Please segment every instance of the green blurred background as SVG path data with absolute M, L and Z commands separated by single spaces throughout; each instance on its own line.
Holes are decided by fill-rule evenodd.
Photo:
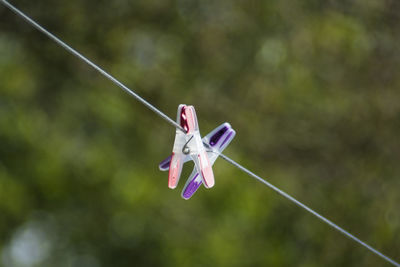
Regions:
M 400 2 L 395 0 L 267 1 L 122 0 L 50 1 L 14 0 L 14 4 L 58 36 L 104 68 L 174 119 L 178 103 L 195 104 L 201 130 L 205 134 L 226 120 L 237 130 L 237 136 L 226 150 L 226 154 L 393 258 L 400 261 L 400 72 Z M 176 190 L 167 189 L 167 173 L 158 171 L 158 162 L 171 152 L 175 132 L 172 127 L 96 72 L 66 52 L 0 4 L 0 235 L 1 265 L 21 267 L 36 266 L 304 266 L 390 266 L 381 259 L 343 236 L 290 202 L 219 158 L 214 166 L 216 185 L 211 191 L 201 188 L 189 202 L 181 199 L 180 192 L 193 164 L 185 167 L 181 183 Z

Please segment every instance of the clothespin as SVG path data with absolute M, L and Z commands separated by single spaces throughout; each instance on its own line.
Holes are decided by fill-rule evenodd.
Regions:
M 236 133 L 232 128 L 229 123 L 223 123 L 212 131 L 206 136 L 202 139 L 202 143 L 206 145 L 206 151 L 209 161 L 212 166 L 218 157 L 221 152 L 227 147 L 234 137 Z M 186 183 L 182 192 L 182 197 L 185 199 L 189 199 L 196 192 L 199 187 L 203 184 L 207 187 L 196 165 L 193 170 Z M 168 170 L 171 164 L 174 154 L 173 154 L 161 162 L 159 165 L 160 170 L 164 171 Z M 184 163 L 192 159 L 190 156 L 186 155 L 183 160 L 183 164 Z M 179 115 L 179 108 L 178 113 Z
M 168 185 L 172 190 L 177 186 L 185 159 L 188 156 L 195 162 L 195 167 L 200 175 L 206 188 L 210 188 L 214 186 L 214 177 L 210 162 L 201 139 L 196 114 L 194 107 L 182 104 L 178 106 L 177 119 L 177 123 L 186 131 L 184 132 L 177 128 L 169 169 L 168 181 Z

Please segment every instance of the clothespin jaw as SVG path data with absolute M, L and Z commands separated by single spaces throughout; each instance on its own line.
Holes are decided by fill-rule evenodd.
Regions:
M 221 153 L 230 143 L 233 139 L 236 134 L 236 132 L 231 126 L 229 123 L 225 122 L 216 128 L 211 132 L 203 138 L 203 142 L 207 144 L 211 150 L 218 153 L 214 153 L 209 156 L 214 155 L 211 157 L 217 159 L 219 153 Z
M 219 155 L 229 144 L 233 139 L 236 133 L 232 128 L 229 123 L 223 123 L 215 129 L 202 139 L 202 142 L 207 145 L 207 154 L 211 165 L 213 165 Z M 182 197 L 185 199 L 189 199 L 197 190 L 201 185 L 203 181 L 196 167 L 195 167 L 192 172 L 187 181 L 182 192 Z M 171 163 L 172 156 L 169 156 L 159 164 L 160 170 L 164 171 L 168 170 Z M 183 160 L 183 164 L 184 163 L 192 159 L 188 154 Z
M 178 106 L 177 121 L 186 132 L 185 133 L 178 129 L 176 131 L 174 146 L 169 167 L 168 186 L 173 189 L 177 187 L 185 159 L 188 155 L 194 162 L 195 166 L 201 178 L 207 188 L 214 186 L 214 177 L 210 162 L 202 142 L 200 134 L 195 110 L 193 106 L 187 106 L 183 104 Z

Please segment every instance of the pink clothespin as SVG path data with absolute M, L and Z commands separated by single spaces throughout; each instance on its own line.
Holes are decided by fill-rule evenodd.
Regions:
M 176 130 L 175 143 L 174 141 L 173 151 L 169 168 L 168 182 L 168 186 L 173 189 L 177 187 L 181 173 L 183 164 L 187 155 L 194 161 L 196 170 L 199 173 L 203 183 L 206 188 L 211 188 L 215 185 L 214 177 L 211 165 L 200 135 L 196 114 L 194 107 L 182 104 L 178 106 L 177 119 L 177 123 L 187 132 L 185 133 L 178 129 Z

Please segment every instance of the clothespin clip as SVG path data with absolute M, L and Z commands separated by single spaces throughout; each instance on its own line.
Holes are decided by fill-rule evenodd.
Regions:
M 210 188 L 214 186 L 214 177 L 210 162 L 201 139 L 196 114 L 194 107 L 182 104 L 178 106 L 177 118 L 177 122 L 185 131 L 184 133 L 179 129 L 176 130 L 175 143 L 174 141 L 173 151 L 169 167 L 168 186 L 173 190 L 178 184 L 184 162 L 187 157 L 194 161 L 196 170 L 199 173 L 206 188 Z
M 183 153 L 180 157 L 175 151 L 179 152 L 180 150 L 184 152 L 193 137 L 187 135 L 185 144 L 181 135 L 185 135 L 181 131 L 177 130 L 174 147 L 173 154 L 161 162 L 159 165 L 160 170 L 165 171 L 169 169 L 169 182 L 170 188 L 175 188 L 178 182 L 170 184 L 171 180 L 174 181 L 174 173 L 179 173 L 178 180 L 180 175 L 181 170 L 184 163 L 190 160 L 194 160 L 195 166 L 184 187 L 182 194 L 183 199 L 189 199 L 203 183 L 206 188 L 210 188 L 209 184 L 207 184 L 207 178 L 204 178 L 204 172 L 201 171 L 201 165 L 199 167 L 191 155 Z M 212 171 L 211 167 L 214 163 L 222 151 L 227 147 L 234 137 L 236 133 L 229 123 L 223 123 L 199 141 L 202 142 L 201 147 L 206 146 L 205 152 L 209 163 L 209 169 Z M 182 124 L 182 118 L 190 123 L 191 120 L 189 116 L 193 115 L 195 125 L 197 125 L 197 121 L 194 108 L 190 106 L 180 105 L 178 109 L 178 116 L 177 121 L 186 131 L 185 123 Z M 175 170 L 171 172 L 171 167 L 175 168 Z M 175 165 L 174 161 L 181 163 Z M 178 134 L 180 135 L 178 139 Z M 170 185 L 175 185 L 172 187 Z

